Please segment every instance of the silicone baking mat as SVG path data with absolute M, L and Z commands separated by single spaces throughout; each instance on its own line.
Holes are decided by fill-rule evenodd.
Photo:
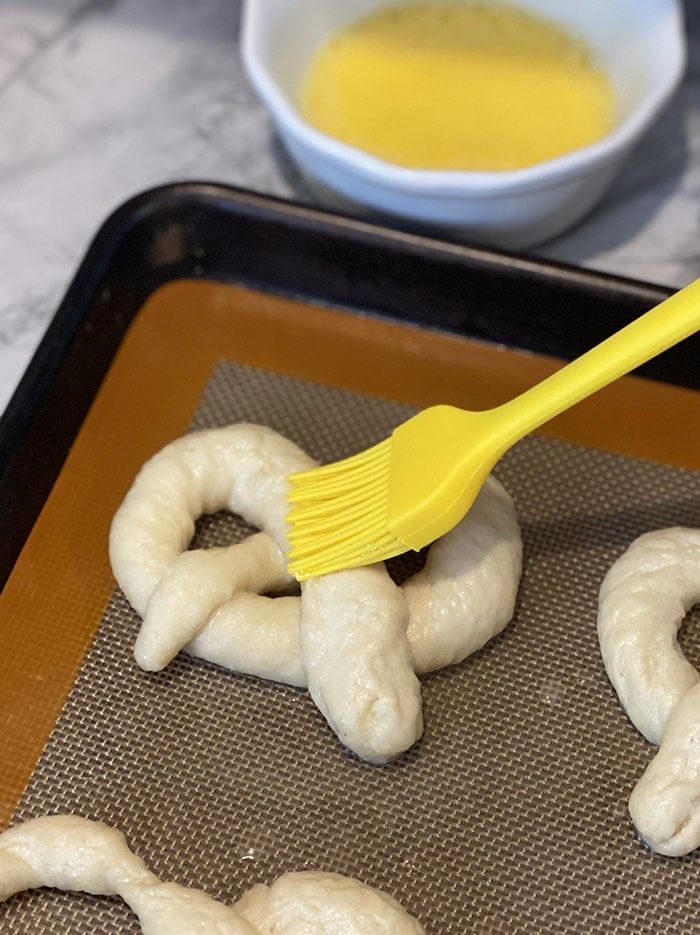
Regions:
M 517 502 L 525 544 L 525 567 L 515 619 L 502 634 L 463 664 L 422 679 L 426 734 L 413 750 L 388 768 L 366 766 L 341 747 L 305 692 L 236 675 L 182 655 L 161 674 L 141 673 L 130 654 L 140 622 L 118 591 L 112 596 L 85 662 L 13 820 L 55 811 L 73 811 L 117 825 L 157 874 L 233 901 L 249 886 L 293 869 L 312 868 L 347 873 L 391 892 L 434 933 L 495 932 L 651 932 L 689 930 L 700 911 L 699 857 L 673 861 L 652 855 L 637 841 L 625 807 L 629 792 L 654 752 L 623 715 L 601 665 L 595 629 L 597 589 L 608 566 L 637 534 L 657 527 L 700 524 L 699 474 L 541 438 L 528 438 L 504 459 L 496 471 Z M 376 441 L 412 411 L 410 407 L 222 361 L 200 398 L 193 429 L 246 420 L 270 424 L 322 460 L 335 459 Z M 138 932 L 137 922 L 120 902 L 45 891 L 25 894 L 0 907 L 0 927 L 7 933 Z M 233 516 L 220 514 L 199 522 L 198 545 L 226 544 L 249 533 Z M 690 626 L 682 642 L 691 660 L 700 661 L 700 631 Z M 410 569 L 399 564 L 392 569 L 399 579 Z

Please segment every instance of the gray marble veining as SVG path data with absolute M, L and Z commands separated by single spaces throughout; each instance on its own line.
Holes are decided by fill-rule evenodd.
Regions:
M 245 81 L 237 49 L 241 0 L 0 0 L 0 255 L 4 260 L 0 283 L 0 411 L 6 403 L 96 228 L 113 208 L 140 189 L 176 179 L 211 178 L 306 202 L 315 201 L 275 139 L 266 113 Z M 574 230 L 535 251 L 541 255 L 678 286 L 700 274 L 700 4 L 687 3 L 691 65 L 680 93 L 632 157 L 622 177 L 598 209 Z

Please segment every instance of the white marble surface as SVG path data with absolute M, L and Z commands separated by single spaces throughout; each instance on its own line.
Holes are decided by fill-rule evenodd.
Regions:
M 245 81 L 237 51 L 240 0 L 0 0 L 0 255 L 3 261 L 0 282 L 0 412 L 11 394 L 93 233 L 108 213 L 129 196 L 146 187 L 177 179 L 210 178 L 304 201 L 313 201 L 272 135 L 268 118 Z M 535 251 L 550 257 L 672 285 L 684 283 L 700 273 L 700 3 L 688 0 L 690 68 L 680 94 L 634 155 L 623 176 L 601 206 L 577 229 Z

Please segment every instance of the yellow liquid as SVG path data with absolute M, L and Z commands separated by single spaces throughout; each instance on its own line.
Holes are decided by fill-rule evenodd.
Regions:
M 410 3 L 390 7 L 355 22 L 322 46 L 310 64 L 300 89 L 300 109 L 306 120 L 325 133 L 390 162 L 404 166 L 427 169 L 506 170 L 533 165 L 594 142 L 609 132 L 616 116 L 611 83 L 585 43 L 569 35 L 553 22 L 501 3 Z

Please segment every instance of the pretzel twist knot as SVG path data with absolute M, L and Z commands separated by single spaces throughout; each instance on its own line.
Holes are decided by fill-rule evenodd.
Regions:
M 136 661 L 146 670 L 161 670 L 181 650 L 236 671 L 307 688 L 340 740 L 366 761 L 384 763 L 410 747 L 423 732 L 419 674 L 462 661 L 500 631 L 512 617 L 521 572 L 522 544 L 513 502 L 499 482 L 490 477 L 464 521 L 430 548 L 424 568 L 398 589 L 382 564 L 330 574 L 304 582 L 299 596 L 266 597 L 287 592 L 296 584 L 286 570 L 288 475 L 314 466 L 313 460 L 290 441 L 262 426 L 238 424 L 184 436 L 165 447 L 143 467 L 113 520 L 110 538 L 110 557 L 116 580 L 143 621 L 135 646 Z M 263 531 L 229 547 L 187 551 L 199 515 L 229 509 Z

